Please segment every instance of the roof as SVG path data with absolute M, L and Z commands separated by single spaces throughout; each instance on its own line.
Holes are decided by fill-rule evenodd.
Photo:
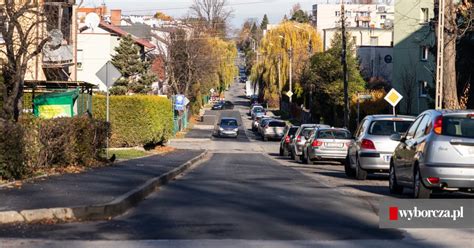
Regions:
M 26 87 L 33 88 L 41 87 L 54 88 L 74 88 L 84 86 L 90 88 L 94 88 L 98 86 L 84 81 L 56 81 L 36 80 L 25 80 L 24 86 Z
M 102 28 L 108 31 L 116 34 L 122 37 L 130 34 L 119 27 L 112 25 L 104 21 L 101 21 L 99 25 Z M 137 37 L 132 36 L 133 39 L 137 44 L 147 48 L 152 49 L 156 48 L 156 46 L 147 40 L 145 39 L 135 38 Z
M 406 119 L 411 119 L 413 120 L 417 117 L 405 115 L 370 115 L 366 117 L 370 118 L 381 119 L 399 118 Z
M 389 32 L 393 31 L 393 28 L 381 28 L 363 27 L 346 27 L 346 30 L 353 30 L 370 31 L 391 31 Z M 341 28 L 339 27 L 332 27 L 334 28 L 329 28 L 323 29 L 324 31 L 329 30 L 338 30 Z

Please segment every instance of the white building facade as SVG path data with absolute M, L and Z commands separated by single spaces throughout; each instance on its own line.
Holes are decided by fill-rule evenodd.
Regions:
M 394 6 L 378 4 L 352 4 L 350 3 L 345 5 L 346 25 L 348 27 L 373 28 L 381 29 L 393 27 L 394 13 Z M 341 4 L 314 4 L 312 12 L 313 16 L 313 24 L 321 34 L 326 29 L 340 27 L 341 13 Z

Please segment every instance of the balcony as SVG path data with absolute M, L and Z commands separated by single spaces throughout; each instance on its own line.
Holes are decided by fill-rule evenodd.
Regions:
M 371 21 L 371 17 L 369 16 L 356 16 L 355 18 L 356 22 L 360 21 L 365 22 L 369 22 Z

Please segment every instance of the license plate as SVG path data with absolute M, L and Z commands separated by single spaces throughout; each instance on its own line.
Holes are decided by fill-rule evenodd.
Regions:
M 384 155 L 383 158 L 384 161 L 386 162 L 390 162 L 392 155 Z
M 343 144 L 341 143 L 326 143 L 326 147 L 335 148 L 339 148 L 343 147 Z

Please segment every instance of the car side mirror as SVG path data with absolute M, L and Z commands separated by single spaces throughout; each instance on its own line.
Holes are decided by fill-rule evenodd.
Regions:
M 391 140 L 399 142 L 402 142 L 402 138 L 403 139 L 401 135 L 397 133 L 396 134 L 392 134 L 390 137 Z

